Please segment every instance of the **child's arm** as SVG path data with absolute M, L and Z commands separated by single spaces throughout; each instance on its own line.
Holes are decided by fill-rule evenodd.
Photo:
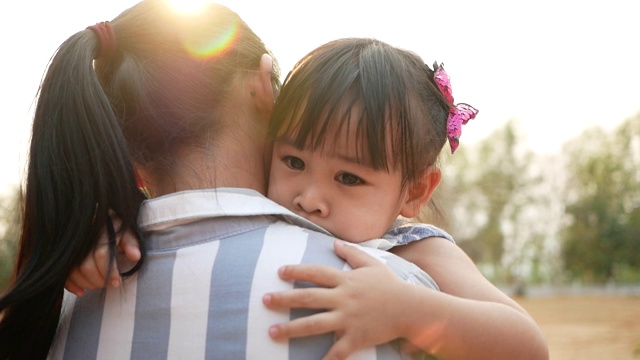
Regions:
M 280 274 L 283 279 L 311 281 L 328 288 L 302 289 L 267 295 L 264 302 L 271 308 L 288 308 L 295 307 L 328 309 L 323 313 L 273 326 L 269 332 L 276 339 L 325 333 L 335 331 L 339 339 L 329 351 L 326 358 L 344 358 L 358 349 L 400 338 L 408 340 L 410 344 L 440 359 L 548 359 L 548 349 L 539 327 L 525 311 L 484 278 L 463 251 L 449 241 L 441 238 L 432 238 L 396 249 L 398 253 L 412 260 L 432 276 L 443 292 L 439 292 L 406 283 L 398 278 L 388 268 L 366 254 L 350 246 L 336 246 L 336 253 L 347 260 L 355 270 L 347 272 L 315 265 L 286 266 Z
M 111 273 L 107 274 L 109 267 L 109 252 L 107 243 L 108 239 L 106 232 L 104 232 L 98 246 L 84 259 L 82 263 L 71 272 L 65 284 L 66 289 L 78 296 L 83 296 L 86 290 L 93 290 L 109 286 L 118 287 L 121 283 L 120 269 L 115 261 L 112 266 Z M 140 260 L 141 255 L 139 245 L 136 237 L 132 231 L 128 230 L 122 234 L 118 234 L 116 238 L 116 249 L 119 254 L 124 254 L 127 259 L 134 263 Z M 114 220 L 114 226 L 118 227 L 117 220 Z
M 450 349 L 454 350 L 485 351 L 484 358 L 547 359 L 549 355 L 546 342 L 540 329 L 533 319 L 522 307 L 496 287 L 483 276 L 469 257 L 457 246 L 444 238 L 431 238 L 392 249 L 393 252 L 418 266 L 434 278 L 440 289 L 455 306 L 448 325 L 452 327 L 442 342 L 459 340 L 470 341 L 471 348 Z M 441 358 L 483 358 L 476 353 L 458 354 L 452 357 L 445 356 Z M 471 349 L 475 346 L 479 347 L 475 350 Z M 451 351 L 451 355 L 457 354 Z

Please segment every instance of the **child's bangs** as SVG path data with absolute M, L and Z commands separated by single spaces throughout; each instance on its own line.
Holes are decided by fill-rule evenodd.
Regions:
M 390 113 L 390 106 L 369 106 L 376 101 L 369 102 L 366 101 L 359 86 L 353 86 L 343 92 L 318 92 L 311 94 L 298 104 L 292 107 L 292 111 L 285 115 L 289 120 L 287 125 L 282 127 L 278 134 L 278 138 L 285 138 L 300 149 L 309 149 L 313 151 L 334 151 L 334 147 L 341 134 L 353 142 L 356 148 L 356 158 L 359 163 L 377 170 L 389 171 L 389 162 L 397 163 L 391 154 L 399 153 L 395 148 L 397 133 L 391 128 L 389 119 Z

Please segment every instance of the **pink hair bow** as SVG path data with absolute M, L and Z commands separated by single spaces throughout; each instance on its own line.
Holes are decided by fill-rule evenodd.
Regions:
M 447 126 L 448 138 L 452 155 L 459 146 L 459 139 L 461 135 L 461 131 L 462 125 L 466 124 L 469 120 L 474 119 L 478 112 L 478 110 L 468 104 L 464 103 L 454 104 L 449 76 L 445 71 L 442 64 L 438 65 L 437 62 L 434 66 L 435 70 L 434 79 L 440 91 L 451 105 L 453 105 L 449 113 L 447 121 Z

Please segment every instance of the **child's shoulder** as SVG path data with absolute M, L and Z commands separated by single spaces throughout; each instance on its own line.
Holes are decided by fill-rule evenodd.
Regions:
M 442 229 L 434 225 L 422 223 L 412 222 L 406 219 L 398 219 L 390 230 L 385 234 L 384 238 L 395 243 L 394 246 L 405 245 L 411 242 L 433 237 L 442 237 L 454 243 L 455 242 L 451 235 Z

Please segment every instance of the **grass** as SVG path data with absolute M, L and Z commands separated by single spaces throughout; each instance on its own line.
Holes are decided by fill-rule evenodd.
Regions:
M 557 296 L 553 297 L 542 297 L 520 298 L 515 299 L 535 318 L 541 328 L 549 345 L 551 360 L 594 360 L 598 359 L 633 360 L 640 360 L 640 297 L 636 296 Z

